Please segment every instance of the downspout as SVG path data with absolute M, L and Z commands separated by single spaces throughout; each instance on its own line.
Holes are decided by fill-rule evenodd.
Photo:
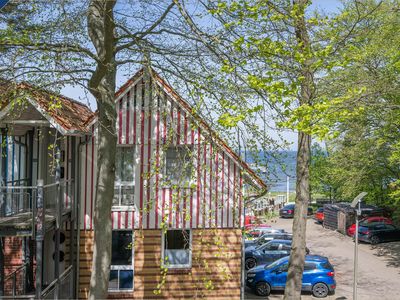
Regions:
M 89 144 L 90 139 L 86 139 L 85 141 L 79 143 L 78 148 L 77 162 L 78 166 L 77 171 L 78 173 L 76 177 L 77 179 L 75 184 L 77 185 L 76 192 L 77 197 L 75 198 L 76 206 L 76 222 L 77 234 L 76 265 L 76 278 L 75 295 L 77 299 L 79 295 L 79 288 L 80 254 L 80 199 L 80 183 L 81 165 L 80 161 L 81 155 L 81 148 L 86 145 Z

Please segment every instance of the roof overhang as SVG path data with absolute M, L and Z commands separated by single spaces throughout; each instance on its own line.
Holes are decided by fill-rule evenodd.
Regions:
M 10 102 L 4 109 L 0 111 L 0 128 L 11 127 L 15 129 L 13 131 L 20 133 L 23 131 L 22 128 L 26 131 L 28 129 L 34 127 L 49 127 L 54 128 L 63 135 L 67 135 L 82 136 L 88 133 L 74 130 L 66 130 L 60 125 L 43 109 L 31 98 L 27 96 L 26 101 L 44 118 L 30 119 L 18 119 L 18 117 L 14 119 L 5 120 L 12 112 L 16 107 L 15 103 Z

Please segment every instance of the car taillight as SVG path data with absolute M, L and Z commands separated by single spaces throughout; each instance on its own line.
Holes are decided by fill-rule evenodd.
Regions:
M 334 273 L 335 272 L 331 271 L 327 273 L 327 276 L 333 277 L 334 275 Z

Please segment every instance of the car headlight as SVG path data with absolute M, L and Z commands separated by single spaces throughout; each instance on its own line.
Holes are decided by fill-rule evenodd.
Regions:
M 256 274 L 254 273 L 248 273 L 247 276 L 248 278 L 252 278 L 256 276 Z

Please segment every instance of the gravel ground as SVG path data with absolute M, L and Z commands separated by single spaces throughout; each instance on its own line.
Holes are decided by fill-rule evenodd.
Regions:
M 390 243 L 383 243 L 376 246 L 372 246 L 364 243 L 359 244 L 359 261 L 358 300 L 381 300 L 385 299 L 390 300 L 400 299 L 400 242 L 392 242 Z M 352 299 L 353 287 L 353 269 L 354 243 L 351 238 L 334 231 L 329 230 L 324 228 L 313 220 L 309 219 L 307 225 L 307 246 L 312 254 L 327 256 L 335 268 L 337 287 L 335 295 L 329 296 L 325 299 L 334 299 L 339 300 Z M 290 232 L 292 231 L 292 219 L 278 219 L 272 225 L 273 227 L 282 228 Z M 264 299 L 255 295 L 250 290 L 246 290 L 246 299 Z M 267 299 L 283 299 L 283 293 L 273 293 Z M 308 294 L 304 294 L 301 299 L 317 299 Z

